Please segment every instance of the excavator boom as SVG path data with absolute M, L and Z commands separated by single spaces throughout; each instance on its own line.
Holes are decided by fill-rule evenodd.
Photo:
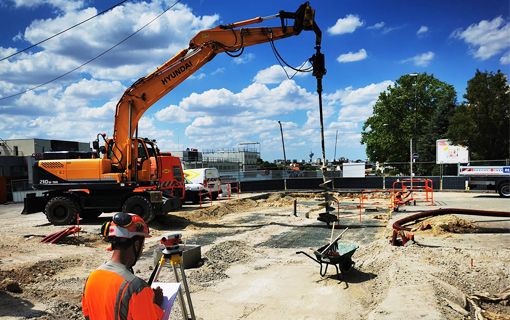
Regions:
M 224 52 L 234 57 L 239 56 L 245 47 L 277 40 L 296 35 L 305 30 L 313 30 L 316 36 L 315 46 L 316 52 L 310 59 L 317 82 L 318 93 L 320 98 L 322 76 L 325 74 L 324 57 L 320 52 L 321 32 L 314 20 L 314 11 L 306 1 L 296 12 L 282 12 L 270 17 L 259 17 L 213 28 L 199 32 L 190 42 L 188 47 L 178 53 L 149 75 L 138 80 L 126 90 L 116 106 L 113 138 L 107 139 L 105 134 L 98 134 L 98 138 L 93 143 L 95 149 L 104 155 L 99 159 L 95 151 L 90 158 L 57 159 L 52 157 L 35 161 L 32 173 L 33 185 L 35 189 L 46 191 L 43 195 L 25 198 L 24 213 L 44 211 L 49 221 L 54 224 L 71 224 L 78 220 L 78 215 L 85 217 L 96 217 L 103 212 L 130 212 L 138 214 L 147 222 L 151 221 L 154 217 L 178 208 L 180 195 L 169 197 L 163 195 L 164 190 L 160 182 L 168 181 L 169 176 L 164 176 L 174 165 L 164 162 L 170 158 L 160 153 L 153 141 L 138 137 L 138 124 L 141 117 L 151 106 L 220 53 Z M 282 25 L 275 27 L 244 27 L 273 18 L 279 18 Z M 99 146 L 100 135 L 105 141 L 105 146 Z M 287 25 L 288 20 L 293 20 L 293 26 Z
M 140 119 L 146 110 L 221 52 L 238 53 L 245 47 L 278 40 L 299 34 L 303 30 L 313 30 L 316 35 L 315 49 L 320 50 L 321 32 L 314 20 L 314 11 L 306 1 L 296 12 L 287 12 L 281 11 L 276 15 L 268 17 L 259 17 L 226 25 L 221 25 L 211 29 L 199 32 L 190 42 L 188 48 L 181 51 L 174 56 L 149 75 L 138 80 L 124 92 L 116 107 L 113 141 L 110 158 L 114 167 L 125 173 L 125 180 L 132 181 L 134 171 L 134 158 L 131 146 Z M 258 23 L 277 17 L 281 18 L 281 26 L 275 27 L 263 27 L 241 28 L 247 25 Z M 286 26 L 287 19 L 295 20 L 293 26 Z

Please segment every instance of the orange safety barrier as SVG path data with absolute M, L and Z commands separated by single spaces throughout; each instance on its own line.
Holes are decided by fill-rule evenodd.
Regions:
M 237 193 L 237 197 L 239 200 L 240 196 L 240 185 L 239 181 L 231 181 L 233 182 L 224 183 L 227 187 L 227 192 L 228 200 L 230 200 L 232 191 L 233 189 Z
M 410 204 L 412 202 L 415 206 L 418 201 L 420 202 L 431 203 L 428 205 L 434 206 L 433 191 L 433 182 L 431 179 L 417 178 L 410 179 L 404 179 L 395 181 L 392 186 L 392 204 L 393 208 L 398 208 L 398 206 Z M 403 193 L 408 193 L 403 197 L 402 198 Z
M 362 210 L 372 208 L 379 206 L 386 206 L 391 209 L 393 205 L 392 196 L 392 190 L 380 189 L 375 189 L 367 190 L 365 189 L 361 191 L 359 198 L 359 209 L 360 223 L 361 221 Z M 379 193 L 384 195 L 384 197 L 376 198 L 372 197 L 371 199 L 369 196 L 371 194 L 375 194 Z M 389 200 L 387 199 L 391 200 L 389 204 L 384 204 Z
M 203 196 L 205 194 L 199 193 L 199 207 L 202 208 L 202 206 L 203 200 L 202 202 Z M 212 198 L 212 194 L 210 189 L 209 188 L 209 193 L 208 197 L 210 201 L 210 205 L 212 206 L 212 202 L 213 202 Z
M 360 207 L 359 206 L 358 202 L 354 202 L 351 204 L 346 204 L 337 200 L 333 201 L 336 203 L 337 208 L 337 212 L 336 216 L 338 221 L 341 218 L 346 218 L 350 217 L 359 216 L 360 221 L 361 223 L 361 216 L 359 213 L 349 214 L 341 214 L 340 210 L 356 210 Z M 353 201 L 357 200 L 353 197 Z
M 227 194 L 228 200 L 230 200 L 232 191 L 233 189 L 237 193 L 237 197 L 239 200 L 240 196 L 240 183 L 237 181 L 231 181 L 233 182 L 223 183 L 223 184 L 227 186 Z M 210 201 L 210 205 L 212 205 L 213 200 L 212 195 L 212 188 L 208 188 L 208 197 Z M 203 202 L 202 200 L 203 194 L 199 194 L 199 200 L 200 208 L 202 208 L 202 204 Z M 221 185 L 218 185 L 218 196 L 221 192 Z

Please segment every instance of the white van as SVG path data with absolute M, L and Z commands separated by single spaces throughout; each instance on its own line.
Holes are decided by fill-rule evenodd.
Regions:
M 202 168 L 198 169 L 188 169 L 184 170 L 185 179 L 189 182 L 193 184 L 200 184 L 204 186 L 207 190 L 211 194 L 212 200 L 216 200 L 221 192 L 221 184 L 219 174 L 217 168 Z

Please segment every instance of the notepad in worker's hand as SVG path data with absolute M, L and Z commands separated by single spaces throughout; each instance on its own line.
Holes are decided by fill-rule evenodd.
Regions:
M 163 297 L 163 302 L 161 307 L 164 311 L 164 315 L 162 320 L 168 320 L 175 300 L 180 287 L 180 283 L 170 283 L 158 282 L 154 282 L 150 287 L 155 288 L 159 287 L 162 289 L 164 298 Z

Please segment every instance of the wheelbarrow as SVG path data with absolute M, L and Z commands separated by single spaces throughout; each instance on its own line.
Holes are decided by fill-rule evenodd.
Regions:
M 340 276 L 340 272 L 345 273 L 349 271 L 355 263 L 352 260 L 352 256 L 359 246 L 352 243 L 339 243 L 338 241 L 348 228 L 346 228 L 336 239 L 314 251 L 315 258 L 308 254 L 302 251 L 295 252 L 298 254 L 303 254 L 316 262 L 320 265 L 320 273 L 321 277 L 325 277 L 329 265 L 335 265 L 338 278 Z M 325 266 L 323 269 L 323 263 Z

